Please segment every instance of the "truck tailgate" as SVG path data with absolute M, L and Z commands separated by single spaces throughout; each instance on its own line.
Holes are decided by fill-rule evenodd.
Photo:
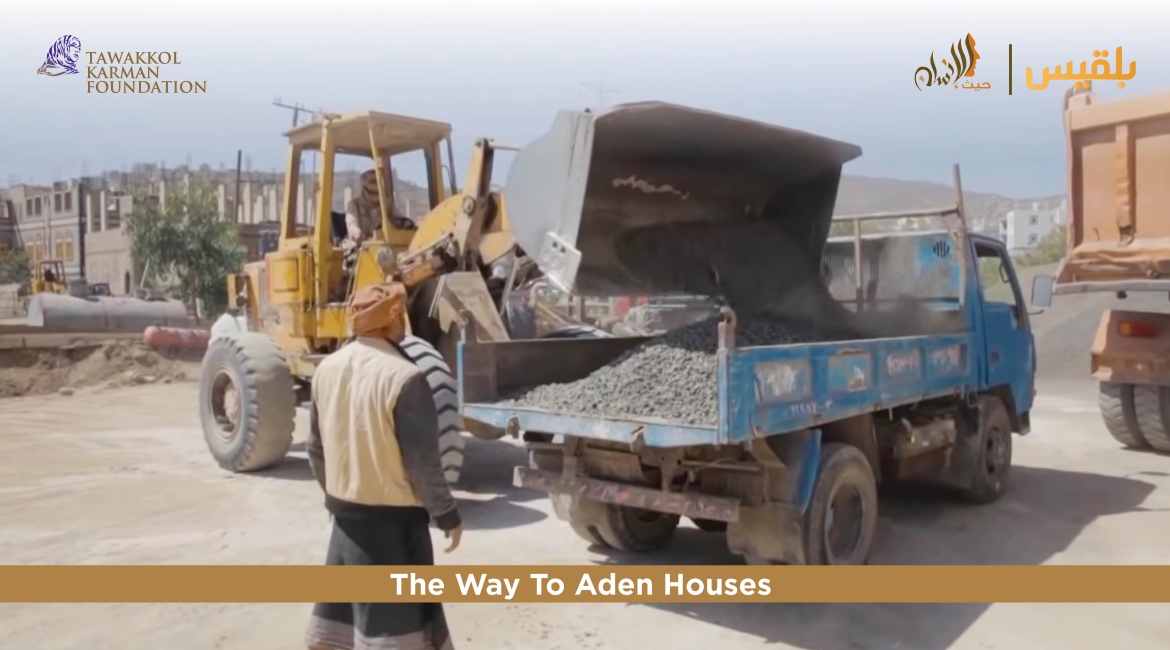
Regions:
M 1058 273 L 1056 294 L 1085 291 L 1166 290 L 1170 287 L 1170 184 L 1166 180 L 1170 172 L 1170 91 L 1162 93 L 1100 103 L 1092 93 L 1073 94 L 1065 118 L 1069 167 L 1069 251 Z
M 632 443 L 637 439 L 653 448 L 742 442 L 749 438 L 793 432 L 843 418 L 961 392 L 974 385 L 977 372 L 971 358 L 972 334 L 954 334 L 811 344 L 797 344 L 721 350 L 716 358 L 718 382 L 709 389 L 717 392 L 719 419 L 707 427 L 643 416 L 618 414 L 602 416 L 511 406 L 501 401 L 510 390 L 552 382 L 570 382 L 584 377 L 648 338 L 555 340 L 461 343 L 457 368 L 463 416 L 510 432 L 531 431 Z

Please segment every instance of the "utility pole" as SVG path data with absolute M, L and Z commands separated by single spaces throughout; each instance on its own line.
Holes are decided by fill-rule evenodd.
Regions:
M 79 247 L 78 246 L 79 266 L 79 276 L 81 280 L 86 281 L 87 277 L 86 256 L 86 236 L 88 232 L 88 213 L 87 208 L 88 196 L 86 192 L 86 185 L 84 179 L 79 181 L 76 192 L 77 198 Z
M 303 104 L 297 104 L 291 105 L 283 103 L 281 98 L 277 98 L 273 103 L 274 106 L 288 109 L 293 111 L 293 121 L 292 125 L 295 129 L 299 122 L 299 116 L 302 111 L 308 112 L 308 109 L 305 108 Z
M 609 88 L 606 87 L 604 81 L 604 74 L 597 84 L 582 83 L 583 87 L 597 93 L 597 110 L 601 111 L 605 109 L 607 95 L 620 93 L 619 89 Z
M 237 155 L 237 160 L 236 179 L 235 190 L 234 211 L 235 217 L 234 222 L 240 223 L 241 211 L 240 201 L 241 183 L 242 161 L 243 156 L 242 150 L 238 150 Z
M 283 103 L 279 98 L 272 103 L 275 106 L 291 110 L 293 111 L 293 127 L 295 128 L 299 123 L 299 114 L 306 113 L 314 117 L 331 115 L 329 112 L 323 109 L 312 110 L 307 108 L 302 104 L 297 104 L 291 105 Z

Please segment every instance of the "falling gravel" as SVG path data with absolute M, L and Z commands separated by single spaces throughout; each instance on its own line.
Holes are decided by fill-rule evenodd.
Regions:
M 717 420 L 716 355 L 718 344 L 718 317 L 671 331 L 625 353 L 614 361 L 582 379 L 571 383 L 548 384 L 521 391 L 503 403 L 508 406 L 539 408 L 557 412 L 601 416 L 634 416 L 660 418 L 674 422 L 713 427 Z M 807 326 L 775 321 L 739 321 L 735 331 L 737 347 L 816 342 L 831 339 Z

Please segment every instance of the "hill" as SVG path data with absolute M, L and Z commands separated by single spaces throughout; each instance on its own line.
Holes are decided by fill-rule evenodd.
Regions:
M 954 191 L 952 186 L 926 181 L 915 181 L 847 175 L 842 177 L 835 212 L 839 215 L 930 208 L 954 204 Z M 1029 208 L 1034 203 L 1039 203 L 1041 208 L 1056 207 L 1065 196 L 1059 195 L 1034 198 L 1016 199 L 996 194 L 964 191 L 964 202 L 970 224 L 975 229 L 996 228 L 999 220 L 1008 210 Z

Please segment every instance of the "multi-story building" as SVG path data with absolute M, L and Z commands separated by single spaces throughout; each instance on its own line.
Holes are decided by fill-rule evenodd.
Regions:
M 81 194 L 77 180 L 55 182 L 49 186 L 22 184 L 7 188 L 6 195 L 8 208 L 15 213 L 13 233 L 9 238 L 12 244 L 22 246 L 34 264 L 44 260 L 60 260 L 63 264 L 68 277 L 79 277 L 84 264 L 81 250 L 84 225 L 81 220 Z
M 238 221 L 240 243 L 247 249 L 248 260 L 259 260 L 275 241 L 285 198 L 284 180 L 275 173 L 246 172 L 237 180 L 235 172 L 214 172 L 205 165 L 193 173 L 185 166 L 173 170 L 149 163 L 133 165 L 129 171 L 111 171 L 92 177 L 56 182 L 48 186 L 20 184 L 0 190 L 0 247 L 23 248 L 33 264 L 52 259 L 62 260 L 68 278 L 84 278 L 91 283 L 107 283 L 115 295 L 133 294 L 142 281 L 143 267 L 133 259 L 131 239 L 122 227 L 133 208 L 135 195 L 166 204 L 168 194 L 197 176 L 211 182 L 216 191 L 219 217 Z M 395 199 L 402 213 L 417 221 L 430 210 L 426 189 L 399 178 L 394 170 Z M 294 204 L 299 224 L 313 225 L 317 192 L 317 177 L 305 173 L 297 184 Z M 357 172 L 339 172 L 335 178 L 332 210 L 342 211 L 347 201 L 361 191 Z
M 0 253 L 23 248 L 20 241 L 16 220 L 15 207 L 8 198 L 5 190 L 0 189 Z
M 1063 200 L 1057 207 L 1044 207 L 1037 203 L 1033 203 L 1030 209 L 1017 209 L 1009 211 L 1000 221 L 999 230 L 999 238 L 1004 241 L 1010 251 L 1026 251 L 1034 248 L 1052 231 L 1066 224 L 1068 211 L 1067 200 Z

